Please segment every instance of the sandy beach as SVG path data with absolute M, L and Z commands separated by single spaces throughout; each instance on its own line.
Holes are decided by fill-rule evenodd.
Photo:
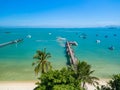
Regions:
M 35 82 L 33 81 L 28 81 L 30 82 L 26 81 L 22 81 L 24 82 L 20 81 L 21 82 L 17 81 L 16 82 L 10 81 L 2 81 L 4 82 L 0 82 L 0 90 L 33 90 L 35 87 Z
M 99 85 L 106 85 L 109 80 L 110 79 L 101 79 L 97 82 L 99 82 Z M 91 85 L 87 84 L 87 88 L 89 89 L 86 90 L 95 90 L 95 87 Z
M 17 81 L 16 82 L 10 81 L 2 81 L 4 82 L 0 82 L 0 90 L 32 90 L 36 87 L 35 82 L 36 81 L 22 81 L 24 82 L 20 81 L 21 82 Z M 106 85 L 107 83 L 106 82 L 110 81 L 107 79 L 100 79 L 99 84 L 102 85 Z M 86 90 L 94 90 L 95 88 L 95 87 L 87 84 L 88 89 Z

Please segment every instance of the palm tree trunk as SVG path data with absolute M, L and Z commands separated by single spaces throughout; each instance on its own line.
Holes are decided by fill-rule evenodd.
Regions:
M 83 82 L 83 88 L 85 88 L 85 82 Z

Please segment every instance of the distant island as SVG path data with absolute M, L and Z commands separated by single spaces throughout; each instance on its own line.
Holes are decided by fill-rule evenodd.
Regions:
M 120 27 L 120 26 L 114 25 L 113 25 L 104 26 L 107 28 L 110 29 L 119 29 Z

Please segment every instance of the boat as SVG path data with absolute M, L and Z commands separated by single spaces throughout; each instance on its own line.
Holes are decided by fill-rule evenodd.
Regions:
M 31 38 L 32 36 L 31 35 L 27 35 L 27 38 Z
M 112 51 L 113 50 L 115 49 L 114 46 L 111 46 L 107 48 Z
M 103 36 L 106 38 L 108 38 L 108 35 Z
M 117 34 L 113 34 L 113 36 L 117 36 Z
M 96 43 L 100 43 L 101 41 L 100 40 L 96 40 Z
M 84 33 L 83 33 L 78 37 L 85 39 L 87 38 L 87 35 Z
M 66 41 L 66 38 L 61 37 L 57 37 L 57 41 Z
M 71 45 L 78 46 L 78 43 L 76 41 L 72 41 L 68 43 Z

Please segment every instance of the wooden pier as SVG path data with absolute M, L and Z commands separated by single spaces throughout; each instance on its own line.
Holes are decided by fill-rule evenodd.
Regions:
M 73 45 L 77 46 L 78 45 L 77 42 L 68 42 L 67 40 L 66 45 L 66 52 L 69 57 L 70 63 L 71 64 L 76 65 L 77 61 L 77 58 L 75 56 L 73 51 L 70 46 Z
M 23 39 L 19 39 L 11 41 L 4 43 L 0 44 L 0 47 L 2 47 L 12 44 L 17 43 L 23 41 Z

